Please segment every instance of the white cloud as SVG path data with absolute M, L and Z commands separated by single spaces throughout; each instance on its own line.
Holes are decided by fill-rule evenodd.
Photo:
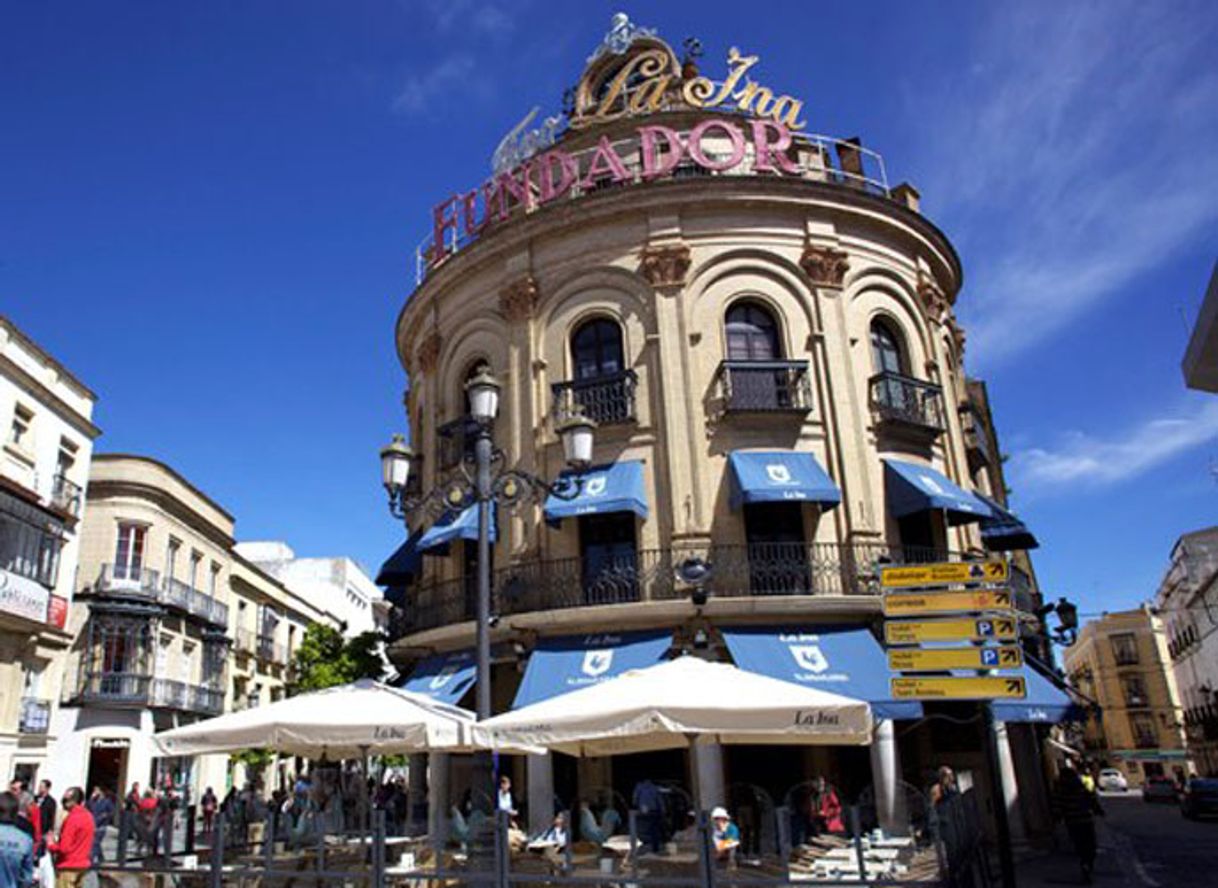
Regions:
M 476 77 L 474 57 L 466 53 L 458 53 L 445 58 L 422 74 L 409 76 L 393 102 L 393 110 L 407 114 L 422 112 L 445 93 L 459 89 L 468 89 Z
M 959 308 L 970 334 L 970 358 L 990 364 L 1007 359 L 1060 330 L 1084 312 L 1156 268 L 1218 223 L 1218 75 L 1211 61 L 1218 20 L 1205 8 L 1114 1 L 1098 4 L 1007 4 L 989 7 L 994 16 L 973 45 L 973 57 L 953 73 L 958 79 L 917 110 L 935 139 L 923 148 L 924 190 L 930 213 L 942 222 L 966 254 L 968 283 Z
M 498 5 L 493 3 L 479 3 L 474 0 L 429 0 L 425 7 L 437 31 L 447 33 L 459 28 L 469 32 L 474 32 L 496 36 L 505 34 L 513 29 L 514 21 L 508 13 Z
M 1207 399 L 1198 406 L 1177 416 L 1151 418 L 1114 437 L 1103 440 L 1077 431 L 1067 435 L 1055 449 L 1035 447 L 1018 452 L 1011 459 L 1009 472 L 1017 489 L 1031 495 L 1069 489 L 1080 484 L 1104 485 L 1130 480 L 1199 445 L 1218 439 L 1218 400 Z

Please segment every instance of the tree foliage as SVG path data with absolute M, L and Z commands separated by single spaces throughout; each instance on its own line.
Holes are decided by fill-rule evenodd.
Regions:
M 314 622 L 308 626 L 294 655 L 292 664 L 294 676 L 291 686 L 292 693 L 302 693 L 350 683 L 362 678 L 380 679 L 384 665 L 381 655 L 382 634 L 375 631 L 364 632 L 347 641 L 336 628 Z

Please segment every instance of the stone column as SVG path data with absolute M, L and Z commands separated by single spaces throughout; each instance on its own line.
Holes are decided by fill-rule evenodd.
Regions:
M 448 827 L 447 821 L 449 816 L 449 754 L 433 752 L 428 754 L 427 783 L 428 815 L 428 831 L 433 838 L 441 835 Z
M 904 798 L 900 793 L 900 764 L 896 742 L 894 723 L 890 718 L 876 721 L 873 740 L 870 751 L 874 798 L 879 825 L 887 833 L 903 835 L 909 830 Z
M 430 797 L 428 791 L 428 756 L 424 754 L 411 754 L 408 761 L 408 834 L 417 834 L 425 831 L 428 824 L 427 804 Z
M 505 448 L 509 466 L 516 466 L 526 471 L 535 471 L 534 452 L 535 409 L 533 395 L 533 356 L 531 328 L 538 296 L 538 285 L 531 275 L 525 273 L 508 282 L 499 292 L 498 307 L 509 325 L 507 374 L 510 380 L 503 393 L 507 401 L 508 435 Z M 500 515 L 500 528 L 510 558 L 534 547 L 537 521 L 525 508 Z
M 726 801 L 722 747 L 720 743 L 698 744 L 693 747 L 695 782 L 695 800 L 699 810 L 706 811 L 718 805 L 724 805 Z
M 1019 790 L 1007 723 L 995 721 L 993 727 L 999 769 L 1001 777 L 1001 793 L 1007 812 L 1012 845 L 1025 842 L 1026 837 L 1019 798 Z
M 554 795 L 553 760 L 551 755 L 527 755 L 526 762 L 528 824 L 529 835 L 534 835 L 550 828 L 554 814 Z

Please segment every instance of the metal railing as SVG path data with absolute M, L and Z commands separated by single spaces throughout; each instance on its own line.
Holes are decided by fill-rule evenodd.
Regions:
M 638 383 L 637 374 L 632 369 L 591 379 L 562 381 L 551 385 L 552 399 L 552 419 L 557 423 L 582 410 L 583 414 L 602 426 L 636 421 L 636 392 Z
M 134 595 L 194 615 L 216 626 L 227 627 L 229 612 L 227 604 L 172 577 L 161 578 L 158 572 L 149 568 L 116 564 L 103 564 L 97 586 L 98 591 L 120 592 L 126 595 Z
M 893 372 L 883 372 L 871 377 L 869 383 L 871 408 L 877 419 L 919 429 L 937 435 L 945 428 L 942 390 L 940 386 Z
M 21 700 L 18 730 L 23 734 L 46 734 L 49 729 L 49 723 L 51 711 L 51 701 L 32 697 L 25 697 Z
M 143 566 L 116 564 L 103 564 L 97 584 L 98 590 L 112 592 L 116 591 L 135 595 L 155 601 L 161 588 L 159 572 Z
M 276 643 L 272 636 L 258 635 L 256 642 L 256 655 L 260 660 L 283 665 L 288 660 L 283 646 Z
M 211 687 L 156 677 L 149 674 L 120 672 L 90 672 L 83 676 L 77 696 L 82 702 L 137 707 L 159 707 L 216 715 L 223 710 L 224 695 L 222 691 Z
M 500 616 L 572 608 L 687 598 L 690 588 L 675 579 L 675 567 L 689 557 L 704 558 L 715 567 L 706 589 L 710 596 L 724 598 L 771 596 L 869 596 L 879 594 L 877 566 L 882 563 L 920 563 L 942 560 L 959 560 L 959 554 L 929 548 L 863 543 L 754 543 L 750 544 L 648 549 L 608 557 L 532 560 L 498 570 L 492 574 L 492 611 Z M 424 583 L 409 592 L 407 606 L 395 619 L 391 632 L 395 637 L 473 619 L 475 608 L 474 586 L 468 578 L 461 577 Z
M 257 648 L 256 637 L 255 633 L 250 630 L 242 628 L 235 629 L 235 648 L 238 652 L 248 654 L 254 654 Z
M 58 474 L 53 477 L 51 496 L 51 502 L 54 507 L 74 516 L 78 517 L 80 513 L 81 497 L 82 490 L 80 486 L 69 480 L 63 474 Z
M 787 360 L 773 361 L 752 361 L 724 360 L 719 366 L 716 376 L 716 384 L 724 413 L 742 412 L 755 413 L 787 413 L 806 414 L 812 410 L 812 394 L 807 362 Z

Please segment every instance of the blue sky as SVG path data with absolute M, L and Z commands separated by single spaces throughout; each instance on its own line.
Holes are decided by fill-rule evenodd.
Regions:
M 498 138 L 535 103 L 552 113 L 620 4 L 449 2 L 4 4 L 0 48 L 0 308 L 98 391 L 102 450 L 143 452 L 169 461 L 238 516 L 240 538 L 285 538 L 302 555 L 350 554 L 374 569 L 399 538 L 377 482 L 376 449 L 404 422 L 391 325 L 412 283 L 413 246 L 426 235 L 434 202 L 483 178 Z M 1218 401 L 1183 388 L 1178 364 L 1218 248 L 1218 7 L 1204 3 L 774 3 L 745 15 L 738 4 L 704 2 L 622 7 L 675 43 L 697 35 L 714 71 L 732 44 L 760 55 L 759 80 L 804 98 L 810 131 L 861 138 L 884 155 L 892 182 L 911 180 L 923 191 L 923 208 L 957 243 L 967 272 L 957 309 L 969 333 L 968 367 L 989 380 L 1016 505 L 1043 541 L 1036 562 L 1046 592 L 1078 599 L 1085 613 L 1130 606 L 1153 592 L 1178 533 L 1214 522 L 1218 483 Z

